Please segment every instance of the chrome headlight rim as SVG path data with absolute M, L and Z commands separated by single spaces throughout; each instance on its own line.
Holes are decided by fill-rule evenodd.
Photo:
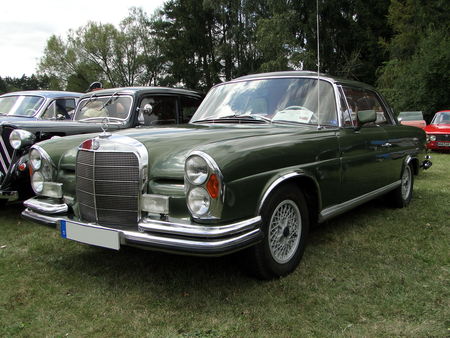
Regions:
M 188 209 L 193 219 L 202 220 L 216 220 L 220 218 L 224 204 L 225 192 L 225 187 L 222 173 L 219 167 L 213 158 L 209 155 L 201 151 L 196 150 L 189 153 L 186 158 L 185 167 L 185 185 L 186 201 Z M 208 174 L 206 178 L 199 183 L 193 183 L 189 178 L 186 169 L 187 169 L 186 162 L 195 156 L 201 157 L 203 161 L 205 161 L 208 167 Z M 193 194 L 200 191 L 196 188 L 200 188 L 207 193 L 209 202 L 208 210 L 198 210 L 190 205 L 190 204 L 194 203 L 194 199 Z M 211 182 L 214 187 L 211 192 Z
M 44 184 L 46 181 L 44 175 L 39 171 L 35 171 L 32 175 L 30 180 L 31 182 L 31 186 L 34 192 L 38 195 L 42 193 L 43 192 Z
M 192 185 L 199 186 L 206 182 L 210 174 L 210 167 L 207 161 L 204 157 L 197 154 L 192 154 L 185 160 L 185 174 L 187 179 Z
M 429 135 L 429 140 L 434 142 L 435 140 L 436 142 L 436 135 Z
M 36 140 L 36 136 L 32 133 L 26 130 L 20 129 L 14 129 L 11 133 L 9 137 L 9 142 L 12 148 L 16 150 L 20 149 L 28 145 L 32 145 L 35 141 Z
M 29 156 L 29 161 L 31 169 L 32 169 L 30 173 L 31 175 L 30 179 L 32 188 L 36 195 L 41 195 L 45 194 L 44 190 L 45 183 L 51 182 L 54 178 L 55 166 L 50 157 L 45 150 L 41 147 L 37 145 L 33 145 L 30 151 L 29 155 L 30 157 L 32 153 L 39 156 L 39 161 L 32 161 Z
M 191 213 L 198 216 L 202 216 L 207 214 L 210 209 L 211 205 L 211 199 L 207 191 L 202 187 L 197 186 L 192 189 L 188 192 L 187 203 L 189 209 Z
M 34 150 L 38 152 L 39 152 L 40 156 L 42 162 L 49 166 L 53 169 L 56 168 L 51 158 L 45 150 L 40 146 L 36 144 L 31 147 L 29 155 Z M 43 165 L 41 165 L 40 169 L 36 169 L 38 170 L 42 169 Z
M 41 169 L 42 165 L 42 157 L 41 153 L 38 149 L 34 148 L 33 147 L 30 151 L 29 156 L 29 160 L 31 167 L 34 170 L 32 171 L 37 171 Z

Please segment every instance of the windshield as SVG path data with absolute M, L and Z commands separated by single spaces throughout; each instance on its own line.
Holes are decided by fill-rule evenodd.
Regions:
M 309 78 L 274 78 L 266 79 L 232 82 L 214 87 L 209 93 L 191 120 L 192 123 L 211 122 L 226 123 L 227 118 L 234 123 L 237 118 L 255 119 L 283 123 L 297 123 L 317 125 L 320 118 L 320 124 L 333 126 L 337 125 L 336 105 L 334 92 L 331 84 L 325 81 L 320 81 L 320 86 L 317 85 L 317 79 Z M 320 110 L 318 115 L 318 86 L 320 91 Z
M 450 124 L 450 112 L 443 112 L 441 113 L 435 114 L 435 115 L 431 123 L 432 124 Z
M 110 118 L 112 122 L 117 121 L 124 121 L 129 117 L 132 102 L 132 98 L 129 96 L 111 95 L 113 96 L 103 96 L 99 97 L 93 96 L 82 99 L 79 103 L 76 110 L 74 120 L 78 121 L 95 122 L 102 120 L 106 117 Z
M 16 96 L 10 96 L 0 97 L 0 115 L 31 117 L 35 115 L 38 111 L 45 100 L 44 98 L 39 96 L 18 95 Z

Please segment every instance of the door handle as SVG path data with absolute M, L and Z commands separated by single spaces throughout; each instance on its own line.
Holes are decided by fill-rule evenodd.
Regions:
M 388 142 L 385 143 L 381 146 L 387 148 L 388 148 L 392 146 L 392 144 Z

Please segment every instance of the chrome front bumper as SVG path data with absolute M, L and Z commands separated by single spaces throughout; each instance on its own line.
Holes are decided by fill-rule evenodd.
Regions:
M 67 205 L 55 203 L 46 203 L 36 198 L 32 198 L 24 202 L 26 208 L 22 213 L 22 217 L 43 224 L 55 226 L 61 233 L 62 237 L 69 238 L 84 243 L 118 249 L 116 246 L 103 245 L 101 240 L 94 241 L 95 236 L 102 236 L 102 232 L 109 233 L 117 233 L 119 248 L 123 245 L 140 247 L 146 249 L 166 251 L 194 255 L 217 256 L 228 254 L 253 245 L 260 241 L 263 235 L 260 226 L 262 217 L 258 216 L 246 220 L 228 224 L 215 226 L 201 225 L 182 219 L 163 221 L 158 219 L 144 218 L 139 222 L 136 229 L 101 226 L 97 224 L 81 222 L 70 218 L 67 214 Z M 65 233 L 67 224 L 83 231 L 88 234 L 86 239 L 72 238 Z M 92 232 L 93 236 L 88 235 Z

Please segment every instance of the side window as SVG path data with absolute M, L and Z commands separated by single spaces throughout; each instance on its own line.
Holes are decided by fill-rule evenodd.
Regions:
M 376 112 L 377 116 L 377 120 L 375 122 L 376 125 L 383 125 L 392 124 L 392 120 L 390 118 L 388 113 L 379 99 L 375 92 L 369 90 L 358 88 L 343 87 L 343 89 L 348 106 L 348 111 L 342 113 L 343 115 L 342 117 L 345 125 L 350 125 L 350 121 L 354 125 L 358 125 L 357 116 L 357 112 L 367 110 L 372 110 Z
M 71 119 L 75 108 L 75 99 L 56 99 L 49 105 L 45 111 L 42 116 L 43 119 L 56 119 L 58 120 Z
M 144 107 L 149 104 L 152 106 L 151 113 L 144 113 L 143 120 L 146 126 L 152 125 L 173 124 L 177 123 L 176 117 L 177 97 L 171 96 L 150 96 L 142 99 L 142 100 L 139 106 L 140 111 L 145 111 Z
M 188 123 L 196 111 L 201 102 L 201 100 L 197 98 L 185 97 L 181 97 L 180 102 L 181 103 L 180 112 L 181 114 L 180 123 Z
M 356 120 L 356 113 L 355 111 L 346 98 L 342 88 L 341 86 L 339 89 L 340 112 L 340 117 L 342 122 L 342 126 L 345 127 L 353 127 Z

